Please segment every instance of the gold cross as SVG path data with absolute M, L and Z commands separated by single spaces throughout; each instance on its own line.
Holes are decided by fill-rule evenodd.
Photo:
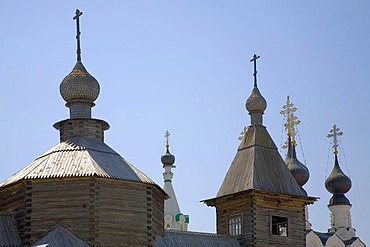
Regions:
M 330 134 L 327 135 L 328 139 L 329 138 L 333 137 L 333 144 L 334 154 L 338 154 L 338 150 L 337 149 L 339 145 L 338 144 L 338 137 L 343 135 L 343 132 L 341 131 L 340 130 L 336 125 L 337 124 L 334 124 L 332 129 L 330 130 Z
M 166 140 L 166 146 L 168 149 L 169 145 L 169 138 L 170 134 L 168 130 L 166 130 L 164 138 L 165 136 Z
M 292 138 L 292 142 L 295 146 L 296 127 L 297 125 L 301 123 L 301 122 L 294 113 L 297 109 L 298 108 L 294 107 L 294 104 L 290 102 L 290 100 L 289 96 L 287 96 L 287 100 L 285 105 L 283 106 L 283 110 L 280 111 L 280 114 L 284 115 L 286 119 L 286 123 L 284 125 L 288 135 L 289 136 Z

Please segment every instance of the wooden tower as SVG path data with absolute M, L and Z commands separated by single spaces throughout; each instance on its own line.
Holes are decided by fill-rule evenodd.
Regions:
M 77 22 L 77 62 L 72 70 L 63 80 L 60 85 L 60 92 L 70 111 L 70 117 L 53 125 L 60 133 L 60 143 L 38 158 L 33 162 L 0 184 L 0 214 L 10 215 L 14 221 L 23 246 L 28 246 L 35 242 L 53 229 L 62 226 L 92 246 L 153 246 L 156 235 L 164 233 L 163 217 L 164 201 L 168 196 L 162 188 L 104 143 L 104 131 L 110 128 L 108 123 L 91 117 L 91 109 L 100 92 L 100 87 L 98 82 L 85 68 L 81 61 L 79 24 L 78 20 L 82 13 L 77 10 L 75 18 Z
M 316 198 L 307 196 L 298 184 L 280 155 L 276 146 L 262 122 L 262 116 L 267 106 L 266 101 L 261 94 L 257 86 L 257 78 L 256 61 L 260 56 L 253 56 L 254 67 L 254 87 L 251 94 L 246 103 L 246 107 L 251 118 L 251 123 L 245 132 L 243 138 L 232 163 L 215 198 L 204 200 L 207 205 L 216 208 L 217 224 L 217 233 L 223 235 L 237 238 L 242 246 L 305 246 L 306 227 L 305 222 L 305 206 L 314 202 Z

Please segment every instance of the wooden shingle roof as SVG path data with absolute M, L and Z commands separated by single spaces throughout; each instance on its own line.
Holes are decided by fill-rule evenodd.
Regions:
M 47 152 L 39 157 L 33 162 L 0 184 L 0 187 L 11 184 L 23 179 L 34 179 L 68 177 L 95 176 L 109 178 L 139 182 L 151 184 L 155 184 L 152 180 L 103 142 L 97 139 L 80 137 L 76 137 L 62 142 L 55 146 Z
M 257 125 L 253 125 L 248 127 L 243 139 L 238 149 L 234 159 L 229 169 L 217 194 L 217 197 L 220 197 L 247 190 L 253 189 L 295 196 L 305 196 L 300 187 L 291 174 L 279 153 L 275 144 L 264 126 Z
M 11 217 L 7 215 L 0 215 L 0 246 L 7 247 L 18 247 L 22 246 Z
M 50 231 L 44 236 L 35 243 L 30 246 L 33 247 L 64 247 L 68 246 L 79 247 L 90 247 L 90 245 L 88 244 L 83 240 L 75 235 L 67 229 L 62 226 L 58 226 Z
M 165 230 L 164 236 L 158 235 L 155 241 L 154 247 L 171 247 L 175 246 L 180 247 L 186 247 L 190 246 L 195 247 L 211 247 L 215 246 L 224 247 L 240 247 L 239 242 L 234 238 L 230 238 L 211 233 L 191 232 L 180 231 L 170 230 Z

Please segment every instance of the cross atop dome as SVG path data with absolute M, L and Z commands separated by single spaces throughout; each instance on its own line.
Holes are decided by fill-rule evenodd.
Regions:
M 336 125 L 337 124 L 334 124 L 332 129 L 330 130 L 330 134 L 327 135 L 328 138 L 333 138 L 333 150 L 334 154 L 338 154 L 338 149 L 337 149 L 339 145 L 338 144 L 338 137 L 343 135 L 343 132 L 341 131 L 340 130 Z
M 79 17 L 84 13 L 78 10 L 80 9 L 76 9 L 75 16 L 74 15 L 73 20 L 76 20 L 76 27 L 77 33 L 76 37 L 77 43 L 77 61 L 81 61 L 81 57 L 80 40 L 80 34 L 81 36 L 79 21 Z
M 262 125 L 262 120 L 263 122 L 262 116 L 267 107 L 267 103 L 266 101 L 259 91 L 258 87 L 257 86 L 257 77 L 256 60 L 260 58 L 261 57 L 254 54 L 253 58 L 249 61 L 254 63 L 254 74 L 253 72 L 254 80 L 254 86 L 250 95 L 246 102 L 246 108 L 249 113 L 251 117 L 251 125 Z
M 296 131 L 296 126 L 302 122 L 295 116 L 295 111 L 296 113 L 297 109 L 291 101 L 290 103 L 290 99 L 288 95 L 287 98 L 286 103 L 283 107 L 283 110 L 280 111 L 280 114 L 284 115 L 286 122 L 284 125 L 288 136 L 291 137 L 293 146 L 294 145 L 296 145 L 295 141 Z
M 91 108 L 95 105 L 94 101 L 98 98 L 100 91 L 100 86 L 97 80 L 88 72 L 84 66 L 81 61 L 80 34 L 81 34 L 80 29 L 79 19 L 82 14 L 82 12 L 77 9 L 73 18 L 73 20 L 76 20 L 77 33 L 76 37 L 77 41 L 77 61 L 74 67 L 70 73 L 64 78 L 60 85 L 60 92 L 62 97 L 66 102 L 66 106 L 70 108 L 70 118 L 73 119 L 91 118 Z
M 252 59 L 249 61 L 254 63 L 254 74 L 253 72 L 254 80 L 254 87 L 257 87 L 257 67 L 256 63 L 258 58 L 259 60 L 260 56 L 258 56 L 255 54 L 254 54 Z
M 167 129 L 164 136 L 166 139 L 166 147 L 168 151 L 169 145 L 169 138 L 170 134 L 168 130 Z

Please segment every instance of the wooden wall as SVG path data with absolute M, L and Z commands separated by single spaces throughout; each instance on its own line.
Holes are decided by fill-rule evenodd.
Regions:
M 0 214 L 11 215 L 16 225 L 20 238 L 23 243 L 28 243 L 26 233 L 30 228 L 29 223 L 26 222 L 26 206 L 29 201 L 29 197 L 27 200 L 27 195 L 26 182 L 19 182 L 11 186 L 8 186 L 4 188 L 0 188 Z
M 302 200 L 286 199 L 281 198 L 278 196 L 274 197 L 258 195 L 254 197 L 254 206 L 255 236 L 255 246 L 269 246 L 272 242 L 274 246 L 300 246 L 304 247 L 306 243 L 305 238 L 306 231 L 305 228 L 305 205 Z M 272 216 L 288 217 L 288 237 L 273 235 L 271 233 L 270 227 Z
M 78 178 L 59 178 L 31 180 L 15 184 L 0 190 L 0 214 L 12 214 L 18 227 L 24 246 L 27 246 L 40 238 L 54 227 L 62 225 L 93 246 L 153 246 L 156 234 L 163 234 L 163 219 L 164 193 L 154 185 L 127 181 L 94 177 L 80 177 Z
M 98 217 L 98 222 L 97 226 L 98 232 L 97 244 L 103 246 L 153 246 L 155 234 L 163 234 L 163 193 L 151 185 L 140 183 L 128 182 L 122 183 L 122 181 L 109 179 L 99 179 L 98 188 L 99 186 L 96 202 L 96 210 Z
M 56 178 L 54 179 L 44 179 L 32 180 L 31 184 L 32 188 L 31 223 L 31 237 L 30 239 L 32 243 L 39 239 L 50 230 L 58 225 L 62 225 L 67 228 L 75 234 L 90 243 L 94 243 L 95 237 L 94 227 L 95 223 L 95 198 L 95 182 L 93 178 Z
M 243 196 L 242 194 L 216 202 L 217 226 L 217 233 L 223 235 L 228 236 L 228 221 L 229 217 L 240 214 L 242 215 L 242 235 L 235 236 L 243 246 L 305 246 L 305 203 L 304 199 L 292 198 L 288 196 L 270 195 L 246 192 Z M 271 235 L 271 216 L 278 216 L 288 218 L 288 237 Z

